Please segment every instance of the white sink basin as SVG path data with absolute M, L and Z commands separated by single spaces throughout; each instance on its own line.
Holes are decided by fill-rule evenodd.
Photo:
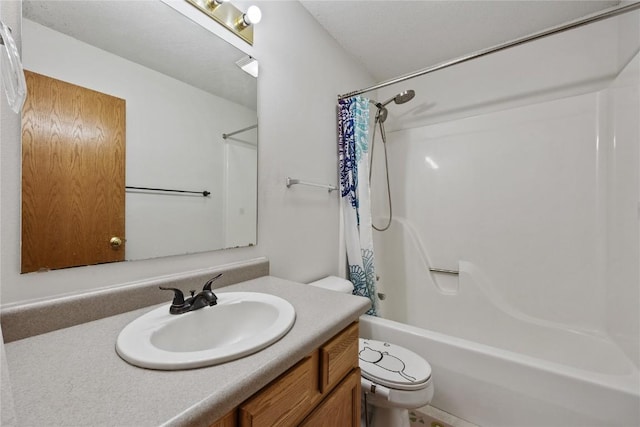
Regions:
M 237 359 L 265 348 L 278 340 L 290 330 L 295 320 L 295 311 L 292 305 L 282 298 L 267 294 L 251 292 L 230 292 L 217 294 L 217 305 L 178 315 L 169 314 L 169 304 L 150 311 L 128 324 L 119 334 L 116 345 L 116 351 L 123 359 L 133 365 L 145 368 L 165 370 L 179 370 L 213 365 Z

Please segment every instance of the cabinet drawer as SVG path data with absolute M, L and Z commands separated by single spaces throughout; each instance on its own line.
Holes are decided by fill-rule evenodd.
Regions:
M 355 322 L 341 332 L 320 348 L 321 373 L 320 386 L 320 391 L 324 394 L 338 383 L 353 369 L 358 367 L 358 335 L 359 331 L 357 322 Z
M 289 426 L 297 424 L 318 402 L 321 396 L 318 390 L 318 352 L 316 351 L 304 359 L 257 394 L 241 405 L 239 409 L 239 416 L 240 426 L 263 426 L 267 427 L 276 426 Z

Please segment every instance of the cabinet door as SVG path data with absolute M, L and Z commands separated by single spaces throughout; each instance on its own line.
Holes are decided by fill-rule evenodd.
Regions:
M 328 395 L 312 414 L 307 417 L 300 426 L 304 427 L 333 427 L 338 426 L 345 427 L 349 426 L 354 427 L 360 426 L 360 369 L 356 368 L 339 384 L 333 392 Z
M 224 416 L 209 426 L 210 427 L 236 427 L 237 425 L 236 420 L 237 416 L 237 412 L 234 408 L 234 410 L 228 413 Z
M 286 427 L 296 425 L 314 408 L 321 399 L 321 395 L 318 389 L 318 375 L 319 367 L 317 350 L 255 395 L 239 407 L 239 421 L 241 427 Z

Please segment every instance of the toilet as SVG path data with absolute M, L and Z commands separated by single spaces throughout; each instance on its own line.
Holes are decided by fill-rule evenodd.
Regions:
M 427 405 L 433 397 L 434 389 L 431 373 L 431 367 L 427 361 L 419 355 L 401 346 L 386 342 L 363 338 L 359 338 L 359 364 L 361 371 L 361 385 L 363 396 L 363 402 L 367 403 L 362 412 L 373 413 L 369 420 L 369 427 L 410 427 L 408 409 L 414 409 Z M 330 276 L 308 284 L 326 289 L 350 294 L 354 288 L 350 281 L 334 276 Z

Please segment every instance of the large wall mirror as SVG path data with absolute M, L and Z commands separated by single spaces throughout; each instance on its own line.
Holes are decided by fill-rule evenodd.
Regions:
M 257 146 L 256 79 L 236 65 L 248 56 L 159 0 L 105 1 L 23 1 L 23 58 L 29 94 L 22 114 L 22 273 L 34 271 L 125 260 L 136 260 L 252 245 L 256 243 L 257 213 Z

